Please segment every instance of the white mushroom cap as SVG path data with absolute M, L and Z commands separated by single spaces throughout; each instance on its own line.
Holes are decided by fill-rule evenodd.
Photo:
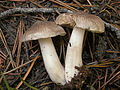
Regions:
M 53 22 L 49 21 L 43 22 L 38 21 L 34 23 L 24 34 L 22 38 L 22 42 L 32 40 L 36 40 L 41 38 L 45 38 L 54 37 L 58 35 L 64 36 L 66 34 L 64 30 L 61 26 L 57 25 Z

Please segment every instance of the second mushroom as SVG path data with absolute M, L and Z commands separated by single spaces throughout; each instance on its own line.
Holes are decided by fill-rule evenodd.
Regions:
M 65 74 L 66 82 L 69 83 L 74 76 L 78 74 L 79 71 L 76 68 L 75 70 L 75 66 L 80 67 L 82 67 L 83 64 L 82 59 L 82 52 L 84 36 L 85 30 L 86 30 L 98 33 L 103 33 L 104 31 L 104 23 L 101 18 L 100 18 L 97 16 L 91 14 L 87 14 L 82 12 L 83 13 L 79 12 L 76 12 L 78 13 L 68 13 L 60 14 L 57 18 L 55 22 L 56 22 L 56 24 L 62 25 L 66 26 L 64 25 L 69 25 L 73 27 L 73 29 L 68 45 L 66 54 L 65 65 Z

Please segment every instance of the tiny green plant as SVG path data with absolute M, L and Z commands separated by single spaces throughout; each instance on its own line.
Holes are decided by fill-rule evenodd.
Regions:
M 35 90 L 40 90 L 30 85 L 22 79 L 21 75 L 20 77 L 21 81 L 27 86 L 32 89 Z
M 14 88 L 10 87 L 7 81 L 7 80 L 4 75 L 2 71 L 1 74 L 5 83 L 8 90 L 17 90 Z M 0 85 L 0 89 L 3 90 L 5 89 Z
M 0 85 L 0 89 L 3 90 L 5 89 L 1 86 L 3 85 Z
M 4 74 L 3 73 L 2 71 L 1 74 L 5 83 L 6 86 L 8 90 L 17 90 L 17 89 L 10 87 Z M 20 77 L 21 81 L 27 86 L 32 89 L 35 90 L 40 90 L 30 85 L 22 79 L 21 75 Z M 4 90 L 3 86 L 1 84 L 0 86 L 0 90 Z

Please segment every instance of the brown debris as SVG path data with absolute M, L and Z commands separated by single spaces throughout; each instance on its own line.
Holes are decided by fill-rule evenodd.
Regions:
M 81 66 L 83 67 L 75 67 L 79 72 L 77 76 L 74 76 L 74 78 L 72 78 L 71 82 L 70 82 L 66 84 L 64 84 L 66 85 L 61 88 L 72 88 L 70 89 L 75 88 L 81 88 L 82 87 L 84 83 L 87 78 L 87 76 L 88 76 L 90 72 L 88 68 L 85 66 Z

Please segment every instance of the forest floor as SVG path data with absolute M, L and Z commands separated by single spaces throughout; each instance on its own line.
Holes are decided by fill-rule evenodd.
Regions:
M 0 72 L 4 72 L 0 76 L 0 90 L 7 90 L 8 88 L 11 90 L 14 88 L 21 90 L 31 90 L 35 89 L 46 90 L 60 90 L 64 89 L 69 90 L 69 89 L 82 90 L 120 90 L 120 1 L 118 0 L 1 0 L 0 3 Z M 105 32 L 101 34 L 97 34 L 90 32 L 85 33 L 82 57 L 84 65 L 89 69 L 89 74 L 86 75 L 85 81 L 81 87 L 77 88 L 67 88 L 67 89 L 62 86 L 57 85 L 51 81 L 45 68 L 43 60 L 38 41 L 33 41 L 25 42 L 21 43 L 22 36 L 24 32 L 28 30 L 37 20 L 44 21 L 48 20 L 49 21 L 54 21 L 58 15 L 62 13 L 72 12 L 76 12 L 81 11 L 99 16 L 105 23 Z M 67 27 L 63 27 L 67 34 L 63 37 L 59 36 L 52 38 L 58 55 L 62 64 L 65 65 L 64 60 L 68 42 L 71 34 L 72 29 Z M 20 77 L 20 75 L 25 82 L 22 82 Z M 71 31 L 68 31 L 69 28 Z

